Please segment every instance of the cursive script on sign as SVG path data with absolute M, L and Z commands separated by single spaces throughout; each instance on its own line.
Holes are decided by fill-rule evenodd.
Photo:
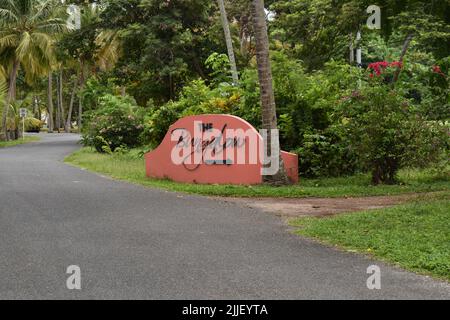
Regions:
M 182 165 L 189 171 L 196 171 L 202 164 L 211 165 L 231 165 L 235 163 L 231 158 L 225 159 L 225 151 L 230 148 L 235 149 L 239 149 L 245 146 L 247 137 L 239 137 L 233 134 L 229 135 L 231 130 L 227 130 L 228 124 L 224 124 L 221 130 L 215 130 L 212 123 L 205 124 L 201 123 L 199 127 L 201 135 L 195 135 L 192 137 L 189 131 L 184 128 L 177 128 L 172 130 L 171 135 L 177 139 L 176 148 L 179 149 L 190 149 L 190 153 L 186 155 L 182 161 Z M 218 159 L 219 154 L 223 156 L 221 159 Z M 211 155 L 213 157 L 208 157 L 207 155 Z M 194 156 L 199 155 L 199 157 Z

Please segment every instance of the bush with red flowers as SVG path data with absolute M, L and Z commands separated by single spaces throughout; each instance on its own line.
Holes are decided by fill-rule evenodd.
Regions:
M 433 122 L 429 122 L 412 108 L 410 102 L 397 91 L 385 84 L 362 87 L 358 94 L 354 94 L 340 101 L 337 109 L 335 122 L 339 132 L 343 133 L 345 139 L 356 153 L 366 169 L 371 171 L 373 184 L 393 184 L 397 182 L 396 175 L 400 168 L 410 166 L 424 166 L 439 162 L 442 156 L 448 148 L 448 128 Z
M 403 68 L 403 66 L 402 62 L 398 61 L 389 62 L 385 61 L 379 61 L 381 62 L 376 62 L 369 64 L 368 68 L 370 72 L 369 77 L 373 79 L 376 75 L 378 77 L 384 74 L 389 68 L 394 69 Z

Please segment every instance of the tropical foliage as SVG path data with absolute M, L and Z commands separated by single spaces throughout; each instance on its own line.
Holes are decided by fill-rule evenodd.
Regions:
M 20 67 L 23 70 L 27 83 L 33 83 L 38 77 L 43 76 L 51 69 L 54 62 L 54 43 L 57 35 L 66 29 L 66 24 L 63 18 L 56 0 L 1 0 L 0 5 L 0 60 L 3 66 L 9 72 L 9 86 L 8 95 L 3 109 L 2 120 L 2 125 L 5 136 L 8 137 L 7 119 L 10 106 L 8 105 L 16 99 L 16 83 Z
M 261 83 L 264 34 L 269 34 L 270 61 L 273 80 L 273 98 L 268 94 L 262 101 L 271 101 L 269 107 L 275 106 L 282 148 L 299 153 L 301 176 L 339 176 L 371 171 L 374 183 L 395 183 L 397 170 L 406 166 L 444 166 L 448 153 L 450 110 L 449 82 L 450 54 L 450 6 L 447 1 L 393 0 L 366 1 L 346 0 L 266 0 L 267 20 L 254 10 L 262 1 L 235 0 L 215 1 L 204 0 L 164 1 L 150 0 L 66 1 L 62 4 L 51 0 L 0 0 L 0 81 L 6 80 L 9 94 L 5 95 L 3 118 L 14 124 L 14 108 L 19 104 L 30 109 L 33 116 L 46 122 L 48 128 L 83 129 L 84 141 L 101 152 L 111 152 L 142 145 L 157 146 L 173 122 L 186 115 L 208 113 L 227 113 L 240 116 L 259 128 L 274 110 L 262 105 L 260 91 L 270 94 L 270 82 Z M 382 11 L 381 30 L 370 30 L 365 26 L 368 15 L 365 8 L 373 4 L 379 5 Z M 65 30 L 67 5 L 78 5 L 81 25 L 77 30 Z M 362 48 L 361 66 L 357 64 L 355 50 Z M 363 36 L 359 42 L 356 37 L 358 30 Z M 267 22 L 268 32 L 261 32 Z M 240 71 L 237 82 L 234 70 Z

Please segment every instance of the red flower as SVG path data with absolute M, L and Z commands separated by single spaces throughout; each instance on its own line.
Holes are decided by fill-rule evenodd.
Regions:
M 393 67 L 402 68 L 403 66 L 402 62 L 398 61 L 391 62 L 391 63 L 384 61 L 379 61 L 381 62 L 376 62 L 369 64 L 368 69 L 372 70 L 372 73 L 369 75 L 371 79 L 372 78 L 374 77 L 373 71 L 376 75 L 376 76 L 380 76 L 385 69 L 389 67 Z
M 440 66 L 435 65 L 431 68 L 433 68 L 433 73 L 438 74 L 444 77 L 446 77 L 446 76 L 442 71 L 440 67 Z
M 398 61 L 395 61 L 389 64 L 390 67 L 396 67 L 401 69 L 403 66 L 402 62 Z

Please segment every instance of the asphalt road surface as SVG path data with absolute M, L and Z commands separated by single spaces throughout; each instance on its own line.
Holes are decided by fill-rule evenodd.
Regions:
M 232 204 L 200 197 L 167 192 L 116 181 L 66 165 L 62 161 L 65 156 L 79 147 L 77 135 L 55 135 L 44 137 L 40 142 L 0 150 L 0 299 L 423 299 L 450 299 L 450 286 L 446 283 L 400 270 L 355 254 L 341 252 L 293 235 L 280 219 L 270 214 Z M 368 266 L 376 264 L 381 268 L 381 290 L 369 290 L 366 285 Z M 81 290 L 68 290 L 66 269 L 72 264 L 81 268 Z

